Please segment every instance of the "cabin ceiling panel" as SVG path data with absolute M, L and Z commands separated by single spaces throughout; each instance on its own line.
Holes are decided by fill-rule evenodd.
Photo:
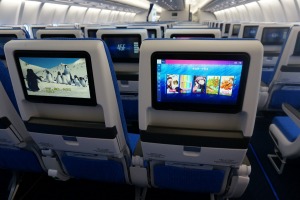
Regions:
M 65 23 L 82 23 L 85 15 L 87 11 L 87 8 L 86 7 L 72 6 L 71 6 L 68 11 L 65 19 Z
M 22 3 L 21 1 L 3 0 L 1 1 L 0 2 L 0 24 L 7 24 L 11 25 L 18 24 L 19 16 L 20 11 Z
M 56 8 L 59 7 L 64 6 L 62 5 L 58 5 L 50 3 L 45 3 L 41 9 L 40 13 L 38 17 L 37 23 L 40 24 L 52 24 L 53 22 L 53 17 L 55 13 Z
M 155 4 L 161 7 L 166 10 L 171 11 L 181 11 L 185 10 L 185 0 L 149 0 L 150 2 Z M 196 0 L 186 0 L 189 1 L 192 3 L 192 2 L 196 2 Z
M 263 15 L 260 7 L 258 3 L 256 2 L 251 2 L 253 3 L 246 4 L 245 7 L 246 7 L 249 14 L 249 18 L 250 17 L 248 20 L 253 21 L 258 21 L 256 22 L 263 21 L 264 21 L 264 15 Z
M 299 20 L 299 16 L 300 17 L 297 9 L 297 5 L 296 5 L 294 0 L 283 0 L 285 1 L 281 1 L 283 9 L 284 9 L 286 16 L 286 20 L 289 22 L 294 22 Z
M 125 12 L 137 13 L 145 11 L 148 9 L 149 4 L 150 3 L 145 0 L 140 0 L 137 2 L 143 1 L 147 2 L 147 6 L 140 4 L 135 3 L 129 3 L 131 2 L 136 2 L 136 0 L 131 0 L 128 4 L 124 3 L 127 0 L 46 0 L 39 0 L 37 1 L 43 2 L 60 4 L 72 6 L 80 6 L 90 8 L 94 8 L 112 10 L 124 11 Z
M 274 17 L 272 9 L 268 1 L 260 1 L 258 2 L 260 6 L 263 11 L 264 21 L 268 22 L 272 22 L 275 21 L 275 17 Z
M 42 4 L 41 2 L 31 1 L 27 1 L 25 2 L 24 3 L 23 12 L 21 17 L 20 19 L 20 23 L 18 24 L 37 24 L 37 20 L 39 16 L 38 16 L 40 8 Z
M 240 18 L 238 18 L 242 21 L 249 21 L 249 17 L 250 19 L 249 14 L 247 8 L 246 9 L 245 5 L 241 5 L 236 7 L 238 12 L 239 12 Z
M 85 16 L 84 21 L 83 23 L 86 24 L 96 24 L 98 19 L 99 13 L 102 11 L 99 9 L 93 8 L 89 8 Z
M 214 0 L 212 1 L 204 6 L 203 6 L 202 10 L 209 12 L 214 12 L 238 6 L 241 5 L 243 5 L 257 0 Z

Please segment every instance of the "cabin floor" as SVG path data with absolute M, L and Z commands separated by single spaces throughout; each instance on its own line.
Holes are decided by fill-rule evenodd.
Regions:
M 267 154 L 273 153 L 273 144 L 269 135 L 268 129 L 274 115 L 269 113 L 266 115 L 259 115 L 256 120 L 254 133 L 250 143 L 247 155 L 250 161 L 252 169 L 250 177 L 250 183 L 246 191 L 238 200 L 276 200 L 280 199 L 289 200 L 300 199 L 300 192 L 299 188 L 300 178 L 300 159 L 288 160 L 282 175 L 278 175 L 268 159 Z M 103 183 L 93 181 L 72 179 L 64 182 L 55 180 L 43 174 L 22 173 L 19 180 L 20 186 L 14 199 L 21 200 L 31 200 L 82 199 L 86 200 L 101 199 L 109 200 L 126 199 L 135 199 L 135 187 L 130 185 Z M 147 190 L 146 200 L 170 199 L 175 200 L 190 200 L 209 199 L 209 195 L 194 193 L 189 193 L 151 188 Z M 7 199 L 9 193 L 8 189 L 10 180 L 12 173 L 7 170 L 0 170 L 0 199 Z

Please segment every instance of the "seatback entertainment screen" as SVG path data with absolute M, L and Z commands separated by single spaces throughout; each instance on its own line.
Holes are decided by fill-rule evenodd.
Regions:
M 139 61 L 139 53 L 141 42 L 141 36 L 138 34 L 102 34 L 102 39 L 106 44 L 107 45 L 111 55 L 113 62 L 132 63 L 138 63 Z
M 256 37 L 257 29 L 258 31 L 258 26 L 246 26 L 244 27 L 243 38 L 254 38 Z
M 261 41 L 263 45 L 282 45 L 286 40 L 287 39 L 290 28 L 286 27 L 267 27 L 265 28 L 264 28 Z
M 15 57 L 20 79 L 25 97 L 28 101 L 42 103 L 71 104 L 86 105 L 96 105 L 95 91 L 94 86 L 91 62 L 90 56 L 87 52 L 79 51 L 70 52 L 50 51 L 15 51 Z
M 250 59 L 248 54 L 242 53 L 229 54 L 223 53 L 214 53 L 160 52 L 156 52 L 151 56 L 152 96 L 152 104 L 155 109 L 163 110 L 197 111 L 234 113 L 238 112 L 242 109 L 244 94 Z

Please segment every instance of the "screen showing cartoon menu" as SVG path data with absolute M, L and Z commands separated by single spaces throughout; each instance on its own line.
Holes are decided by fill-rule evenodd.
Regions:
M 176 39 L 189 39 L 204 38 L 215 38 L 215 35 L 213 34 L 173 34 L 172 33 L 171 38 Z
M 0 49 L 4 49 L 4 45 L 8 42 L 13 39 L 15 39 L 18 37 L 14 34 L 1 34 L 0 37 Z
M 72 53 L 60 52 L 34 52 L 30 51 L 26 52 L 16 52 L 16 60 L 18 67 L 19 74 L 22 84 L 25 96 L 29 100 L 40 102 L 56 103 L 63 104 L 67 103 L 74 104 L 86 104 L 95 103 L 95 97 L 90 57 L 86 52 L 74 52 Z
M 246 26 L 244 27 L 243 38 L 254 38 L 256 37 L 257 29 L 258 31 L 258 26 Z
M 141 36 L 137 34 L 132 35 L 126 34 L 120 34 L 116 35 L 108 34 L 103 34 L 101 39 L 105 42 L 108 47 L 113 61 L 116 62 L 138 63 L 139 59 L 139 53 L 141 42 Z
M 262 36 L 262 40 L 261 41 L 263 45 L 281 45 L 284 43 L 288 36 L 289 30 L 291 28 L 285 27 L 275 28 L 271 28 L 267 27 L 269 28 L 264 28 Z
M 200 55 L 192 59 L 170 58 L 164 58 L 159 56 L 152 60 L 155 69 L 152 75 L 156 77 L 153 86 L 155 85 L 155 91 L 152 91 L 153 96 L 154 108 L 159 109 L 184 110 L 206 111 L 219 112 L 237 112 L 241 109 L 245 86 L 245 83 L 248 70 L 249 58 L 247 54 L 242 54 L 234 56 L 221 56 L 220 59 L 215 59 L 212 54 L 206 56 Z M 194 59 L 197 57 L 203 57 L 203 59 Z M 179 53 L 177 57 L 181 57 Z M 210 57 L 214 59 L 206 59 Z

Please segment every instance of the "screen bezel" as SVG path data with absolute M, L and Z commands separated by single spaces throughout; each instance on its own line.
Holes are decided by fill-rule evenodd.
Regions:
M 25 99 L 31 102 L 38 103 L 61 104 L 77 105 L 90 106 L 95 106 L 97 105 L 94 82 L 92 66 L 90 54 L 85 51 L 47 51 L 25 50 L 15 50 L 14 53 L 14 57 L 22 88 Z M 90 98 L 82 98 L 70 97 L 72 98 L 64 97 L 45 96 L 33 95 L 28 95 L 26 86 L 20 63 L 19 58 L 21 57 L 26 57 L 49 58 L 84 58 L 86 62 L 87 73 L 89 84 Z
M 31 27 L 31 30 L 33 38 L 37 38 L 37 31 L 39 30 L 43 30 L 47 28 L 45 27 Z
M 72 34 L 41 34 L 40 37 L 41 39 L 45 39 L 58 38 L 76 38 L 76 35 Z
M 283 45 L 285 41 L 287 38 L 280 43 L 279 40 L 276 40 L 276 43 L 266 42 L 264 39 L 266 38 L 265 35 L 267 31 L 274 29 L 282 31 L 284 31 L 286 28 L 287 32 L 287 36 L 288 38 L 289 29 L 291 28 L 287 27 L 265 27 L 263 30 L 261 42 L 264 45 L 277 45 L 275 46 L 279 45 L 279 46 Z
M 128 38 L 136 38 L 138 39 L 139 47 L 140 49 L 141 43 L 141 35 L 139 34 L 102 34 L 101 38 L 105 43 L 105 38 L 110 38 L 108 39 L 117 38 L 125 39 Z M 139 59 L 140 51 L 137 58 L 117 58 L 112 56 L 114 55 L 110 53 L 111 55 L 112 61 L 116 63 L 139 63 Z
M 171 38 L 176 39 L 178 38 L 172 38 L 175 37 L 181 37 L 196 38 L 215 38 L 215 36 L 216 35 L 207 33 L 201 34 L 185 34 L 173 33 L 175 34 L 171 34 L 170 37 Z M 206 36 L 208 37 L 205 37 Z
M 243 38 L 255 38 L 257 34 L 258 28 L 258 26 L 244 26 L 243 34 Z M 245 37 L 245 29 L 250 27 L 255 28 L 256 28 L 256 33 L 254 37 Z
M 225 113 L 237 113 L 242 110 L 248 74 L 250 62 L 250 56 L 248 53 L 238 52 L 233 53 L 219 52 L 154 52 L 151 56 L 151 85 L 152 107 L 157 110 L 163 110 L 186 111 L 202 112 Z M 241 74 L 240 84 L 237 101 L 235 105 L 219 104 L 220 105 L 212 104 L 197 103 L 175 102 L 157 102 L 157 59 L 197 60 L 214 60 L 243 61 L 243 66 Z

